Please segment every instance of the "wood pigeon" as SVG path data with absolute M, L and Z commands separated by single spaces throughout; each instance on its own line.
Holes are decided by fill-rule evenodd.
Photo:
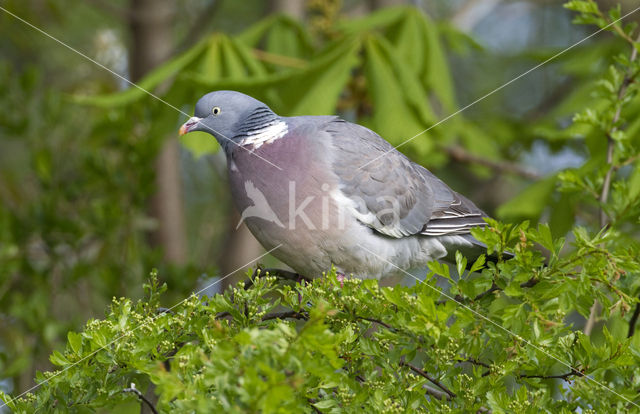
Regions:
M 334 265 L 339 273 L 362 278 L 377 278 L 395 276 L 411 269 L 425 268 L 428 261 L 439 259 L 452 260 L 457 249 L 472 260 L 486 251 L 486 247 L 469 234 L 471 228 L 487 225 L 483 219 L 488 216 L 469 200 L 451 189 L 428 170 L 410 160 L 373 131 L 335 116 L 310 116 L 280 117 L 265 104 L 247 95 L 233 91 L 215 91 L 205 95 L 196 103 L 195 114 L 180 129 L 180 135 L 193 131 L 206 131 L 216 138 L 225 152 L 232 197 L 250 231 L 267 250 L 277 247 L 272 254 L 301 274 L 310 277 L 319 277 Z

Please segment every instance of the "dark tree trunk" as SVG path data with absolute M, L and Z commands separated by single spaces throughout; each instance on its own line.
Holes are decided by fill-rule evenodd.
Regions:
M 180 173 L 179 144 L 176 137 L 170 137 L 165 139 L 154 165 L 156 173 L 156 192 L 151 202 L 150 211 L 158 225 L 151 238 L 153 244 L 161 247 L 168 263 L 183 264 L 187 261 L 187 247 L 182 198 L 182 186 Z M 175 15 L 175 0 L 130 0 L 130 71 L 132 80 L 137 81 L 155 67 L 162 63 L 171 55 L 173 47 L 173 22 Z
M 240 219 L 238 212 L 233 207 L 229 220 L 229 230 L 223 251 L 221 252 L 219 264 L 221 277 L 228 276 L 221 283 L 221 291 L 245 278 L 245 273 L 247 268 L 251 267 L 255 268 L 255 263 L 249 263 L 254 259 L 259 256 L 264 250 L 245 225 L 243 224 L 237 229 L 235 228 Z
M 375 10 L 380 8 L 389 7 L 407 4 L 408 2 L 405 0 L 370 0 L 370 4 L 372 9 Z
M 154 164 L 155 174 L 155 193 L 151 201 L 150 210 L 158 225 L 151 236 L 151 243 L 162 248 L 167 263 L 183 264 L 187 261 L 186 239 L 179 155 L 179 144 L 175 135 L 165 138 Z M 144 75 L 163 62 L 171 55 L 173 48 L 173 21 L 175 14 L 175 0 L 130 0 L 129 13 L 130 40 L 129 67 L 131 78 L 134 82 L 140 80 Z M 155 406 L 158 400 L 154 391 L 155 387 L 151 384 L 145 393 L 148 400 Z M 141 404 L 141 414 L 153 413 L 151 409 L 145 404 Z
M 303 20 L 305 15 L 306 9 L 306 1 L 302 0 L 269 0 L 268 5 L 268 11 L 271 13 L 283 13 L 288 15 L 294 18 L 299 20 Z

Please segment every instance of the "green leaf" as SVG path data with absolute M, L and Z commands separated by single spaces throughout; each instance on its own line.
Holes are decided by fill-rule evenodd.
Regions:
M 428 265 L 429 269 L 434 273 L 438 275 L 446 278 L 451 280 L 450 272 L 449 267 L 446 263 L 444 263 L 436 261 L 432 261 L 428 263 Z
M 144 97 L 148 97 L 147 91 L 153 93 L 154 88 L 178 73 L 178 72 L 198 58 L 206 49 L 209 42 L 205 39 L 187 51 L 154 69 L 140 81 L 137 83 L 137 87 L 131 86 L 125 91 L 109 95 L 91 96 L 83 96 L 75 95 L 70 98 L 77 103 L 109 108 L 124 106 Z
M 457 271 L 459 276 L 462 277 L 466 269 L 467 261 L 466 257 L 464 257 L 460 251 L 456 251 L 455 255 L 456 261 Z
M 496 212 L 497 216 L 503 219 L 507 220 L 526 219 L 524 218 L 537 219 L 541 214 L 548 203 L 557 181 L 557 175 L 552 175 L 538 181 L 530 186 L 515 197 L 499 207 Z
M 323 59 L 317 60 L 315 64 L 308 66 L 305 70 L 295 73 L 284 83 L 288 86 L 280 88 L 279 95 L 284 102 L 293 102 L 294 106 L 287 110 L 287 115 L 323 115 L 335 113 L 339 97 L 345 88 L 350 78 L 352 70 L 358 62 L 356 54 L 360 44 L 354 39 L 348 39 L 335 46 Z
M 549 225 L 545 223 L 540 223 L 537 228 L 537 233 L 538 237 L 537 242 L 539 243 L 548 250 L 552 252 L 554 251 L 554 244 Z
M 67 335 L 68 342 L 70 346 L 74 353 L 80 355 L 82 348 L 82 342 L 83 338 L 81 334 L 70 331 Z
M 485 254 L 481 254 L 475 261 L 471 267 L 469 271 L 469 274 L 477 272 L 482 269 L 483 269 L 486 261 L 486 257 Z
M 564 3 L 563 7 L 567 9 L 583 13 L 600 14 L 598 6 L 596 2 L 592 0 L 572 0 Z
M 313 403 L 313 406 L 320 410 L 327 410 L 335 407 L 339 407 L 339 405 L 336 401 L 329 399 L 324 399 L 326 400 L 322 400 L 315 403 Z
M 181 144 L 193 154 L 197 158 L 205 155 L 214 153 L 218 151 L 220 147 L 215 138 L 206 132 L 195 131 L 180 137 Z
M 62 354 L 58 351 L 54 351 L 50 356 L 49 359 L 54 365 L 61 366 L 65 366 L 70 364 L 70 361 Z
M 433 120 L 433 114 L 428 112 L 418 113 L 415 100 L 415 94 L 421 94 L 421 89 L 409 73 L 405 70 L 396 71 L 398 64 L 397 59 L 384 52 L 390 51 L 383 45 L 385 41 L 375 36 L 369 36 L 365 41 L 365 59 L 364 68 L 373 107 L 373 116 L 371 120 L 371 128 L 391 142 L 399 144 L 421 132 L 429 126 L 428 119 Z M 412 140 L 410 144 L 413 148 L 420 148 L 420 152 L 427 153 L 433 148 L 433 144 L 429 139 L 429 134 L 425 134 L 418 139 Z M 412 89 L 414 98 L 410 101 L 405 93 L 407 85 Z M 419 106 L 423 109 L 426 101 L 426 97 Z

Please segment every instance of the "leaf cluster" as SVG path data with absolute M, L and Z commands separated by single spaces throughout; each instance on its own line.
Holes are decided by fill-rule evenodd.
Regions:
M 156 395 L 158 412 L 226 411 L 297 412 L 473 412 L 480 411 L 532 413 L 545 409 L 554 412 L 632 410 L 640 368 L 638 335 L 627 339 L 627 325 L 618 323 L 604 328 L 603 338 L 590 338 L 572 328 L 572 314 L 587 315 L 594 296 L 602 302 L 607 316 L 625 317 L 636 300 L 626 293 L 639 289 L 637 250 L 614 246 L 617 235 L 612 231 L 593 234 L 579 227 L 575 232 L 574 253 L 560 257 L 565 240 L 552 238 L 548 226 L 507 225 L 493 222 L 491 226 L 474 234 L 494 251 L 511 248 L 517 257 L 497 264 L 475 261 L 473 273 L 464 272 L 465 259 L 458 255 L 459 276 L 445 265 L 434 262 L 426 279 L 411 286 L 380 287 L 377 281 L 352 279 L 339 282 L 333 272 L 310 283 L 287 284 L 268 274 L 252 277 L 250 288 L 241 283 L 212 298 L 192 296 L 168 310 L 160 307 L 162 290 L 153 272 L 146 300 L 114 299 L 106 318 L 90 321 L 80 333 L 69 332 L 67 348 L 50 356 L 59 370 L 38 375 L 41 385 L 36 392 L 15 400 L 3 397 L 15 413 L 54 410 L 58 412 L 81 412 L 103 408 L 114 409 L 137 398 L 123 391 L 133 383 L 141 390 Z M 531 245 L 543 245 L 546 258 Z

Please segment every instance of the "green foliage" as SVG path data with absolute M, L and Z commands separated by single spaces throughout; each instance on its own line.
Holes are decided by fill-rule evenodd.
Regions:
M 599 412 L 632 410 L 640 371 L 640 334 L 629 340 L 619 324 L 604 329 L 602 338 L 590 338 L 573 328 L 566 318 L 575 312 L 587 316 L 594 296 L 601 300 L 607 317 L 622 317 L 636 301 L 626 293 L 640 288 L 638 248 L 616 246 L 617 233 L 610 231 L 593 234 L 577 227 L 573 253 L 560 256 L 566 241 L 552 238 L 549 226 L 507 225 L 492 222 L 492 227 L 474 232 L 492 251 L 509 248 L 517 254 L 513 260 L 486 265 L 482 256 L 474 266 L 474 272 L 464 272 L 464 258 L 458 256 L 460 277 L 451 274 L 448 266 L 434 262 L 426 279 L 411 286 L 380 287 L 377 281 L 349 279 L 340 284 L 333 273 L 309 283 L 290 285 L 268 275 L 252 278 L 250 287 L 242 283 L 220 295 L 189 298 L 167 310 L 160 308 L 162 290 L 153 272 L 145 300 L 114 299 L 107 317 L 90 321 L 80 333 L 69 332 L 67 349 L 50 357 L 59 370 L 41 374 L 37 380 L 42 384 L 36 392 L 14 401 L 3 396 L 15 413 L 60 410 L 71 412 L 104 409 L 112 411 L 137 397 L 123 391 L 133 383 L 142 391 L 151 389 L 158 397 L 156 408 L 161 412 L 412 412 L 474 412 L 488 408 L 496 412 L 574 412 L 577 408 Z M 543 246 L 548 257 L 548 267 L 541 252 L 531 248 L 535 243 Z
M 453 112 L 456 106 L 450 72 L 441 44 L 439 29 L 425 14 L 413 8 L 402 7 L 395 9 L 384 9 L 362 19 L 337 24 L 331 41 L 314 41 L 307 28 L 290 18 L 278 16 L 265 19 L 235 37 L 219 34 L 209 36 L 183 54 L 158 67 L 140 83 L 141 87 L 157 94 L 167 102 L 182 109 L 182 104 L 191 105 L 207 90 L 233 89 L 246 93 L 269 104 L 275 111 L 283 115 L 321 115 L 339 112 L 357 114 L 358 122 L 371 127 L 393 143 L 398 144 L 430 127 L 442 116 Z M 434 129 L 424 136 L 407 144 L 406 150 L 432 163 L 441 163 L 446 160 L 433 151 L 435 141 L 444 144 L 453 141 L 464 126 L 463 118 L 451 121 L 446 129 Z M 109 108 L 116 108 L 155 100 L 140 89 L 133 87 L 117 94 L 73 98 L 78 102 Z M 172 108 L 158 106 L 153 119 L 168 119 L 174 122 L 153 126 L 158 131 L 169 132 L 183 117 Z M 201 134 L 185 137 L 184 144 L 198 156 L 213 150 L 211 139 Z M 487 140 L 477 144 L 479 148 L 494 147 L 488 137 L 480 135 L 475 138 Z
M 0 92 L 4 98 L 1 102 L 0 131 L 5 146 L 0 156 L 0 200 L 0 307 L 3 313 L 0 331 L 0 370 L 4 377 L 16 376 L 47 355 L 58 339 L 79 322 L 82 312 L 101 312 L 108 303 L 108 298 L 118 292 L 119 283 L 141 286 L 145 272 L 158 257 L 143 241 L 143 231 L 148 222 L 144 220 L 144 201 L 150 187 L 134 186 L 138 180 L 149 182 L 152 176 L 140 177 L 143 173 L 135 166 L 140 162 L 151 162 L 148 146 L 128 147 L 128 143 L 114 141 L 108 130 L 92 130 L 95 126 L 84 121 L 87 111 L 70 111 L 59 95 L 46 90 L 40 72 L 32 68 L 20 74 L 3 63 L 0 67 Z M 90 288 L 86 279 L 87 274 L 95 275 L 94 283 Z M 59 307 L 60 303 L 69 303 L 64 315 Z
M 160 256 L 143 241 L 150 226 L 145 208 L 152 189 L 152 163 L 162 138 L 174 133 L 184 116 L 133 87 L 120 93 L 80 98 L 76 89 L 69 100 L 49 90 L 38 71 L 0 67 L 1 131 L 2 136 L 0 198 L 0 308 L 2 312 L 0 367 L 4 377 L 31 376 L 29 367 L 44 366 L 41 356 L 58 347 L 48 358 L 59 370 L 37 374 L 38 390 L 17 399 L 1 395 L 14 412 L 139 412 L 140 403 L 132 387 L 145 392 L 161 412 L 340 412 L 344 411 L 425 412 L 636 412 L 639 377 L 640 335 L 635 328 L 640 280 L 638 220 L 640 213 L 640 111 L 633 25 L 611 24 L 620 14 L 619 8 L 603 14 L 593 1 L 570 1 L 566 7 L 579 13 L 576 21 L 608 29 L 615 38 L 574 49 L 564 55 L 559 72 L 573 81 L 571 94 L 538 119 L 519 122 L 509 118 L 510 107 L 456 117 L 402 148 L 419 160 L 444 169 L 450 145 L 461 145 L 470 153 L 499 165 L 491 170 L 494 177 L 505 159 L 515 159 L 536 140 L 545 139 L 553 150 L 573 148 L 586 158 L 583 166 L 554 173 L 530 185 L 498 210 L 498 216 L 512 220 L 548 218 L 552 226 L 490 222 L 492 227 L 473 233 L 496 255 L 509 248 L 517 257 L 494 265 L 481 255 L 466 272 L 467 258 L 457 253 L 455 267 L 433 262 L 426 279 L 412 286 L 380 287 L 376 281 L 347 280 L 342 287 L 333 274 L 309 284 L 286 285 L 267 275 L 213 297 L 192 297 L 165 312 L 161 307 L 192 287 L 188 269 L 161 268 L 160 275 L 172 285 L 167 293 L 153 274 L 144 300 L 115 299 L 103 319 L 93 319 L 77 332 L 70 330 L 90 310 L 104 309 L 106 296 L 139 296 L 128 287 L 141 285 L 142 275 Z M 268 18 L 236 36 L 213 34 L 151 73 L 140 84 L 187 114 L 197 98 L 210 89 L 238 89 L 265 101 L 283 115 L 337 113 L 372 127 L 397 145 L 458 109 L 441 39 L 468 49 L 474 41 L 410 8 L 398 8 L 335 24 L 322 38 L 287 17 Z M 199 155 L 213 152 L 216 143 L 207 135 L 189 135 L 185 145 Z M 596 299 L 602 306 L 598 327 L 590 337 L 578 331 Z M 475 176 L 488 177 L 488 169 L 456 165 L 454 179 L 473 185 Z M 557 52 L 536 50 L 530 59 L 538 64 Z M 56 302 L 68 302 L 65 315 L 55 314 Z M 67 337 L 64 350 L 57 340 Z M 577 111 L 570 126 L 564 122 Z

